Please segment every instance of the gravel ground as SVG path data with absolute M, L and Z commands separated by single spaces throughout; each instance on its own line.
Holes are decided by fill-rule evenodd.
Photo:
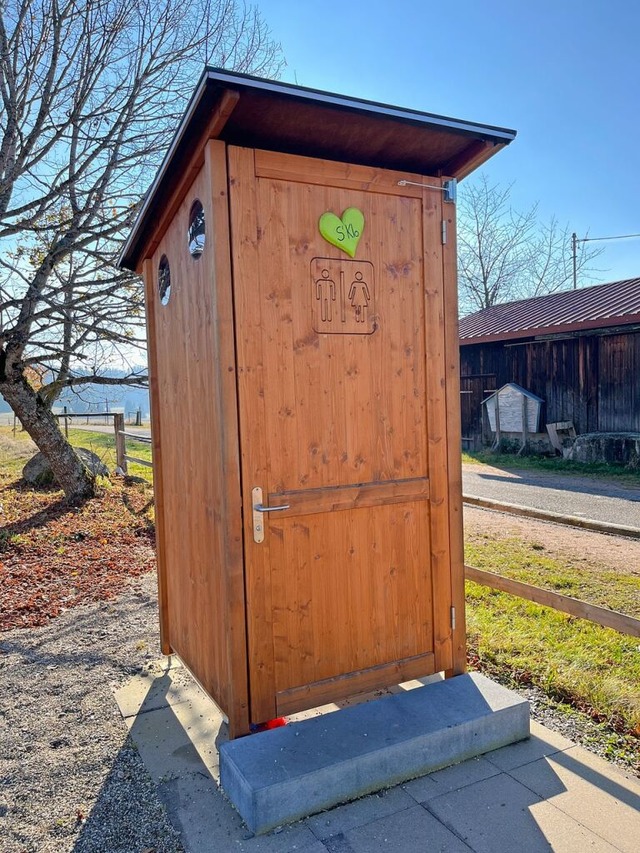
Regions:
M 85 606 L 70 610 L 43 628 L 10 631 L 0 636 L 0 847 L 3 853 L 53 853 L 72 850 L 76 853 L 144 853 L 172 853 L 183 850 L 179 836 L 169 822 L 154 785 L 130 740 L 112 692 L 159 657 L 155 574 L 150 574 L 137 581 L 116 601 Z
M 113 696 L 113 690 L 144 670 L 159 657 L 155 575 L 151 574 L 137 581 L 115 602 L 86 605 L 67 612 L 43 628 L 10 631 L 0 637 L 0 846 L 2 853 L 99 853 L 176 853 L 182 850 L 179 834 L 172 827 L 154 786 L 128 735 Z M 582 714 L 559 709 L 542 692 L 529 687 L 520 691 L 531 701 L 533 718 L 608 758 L 611 733 Z

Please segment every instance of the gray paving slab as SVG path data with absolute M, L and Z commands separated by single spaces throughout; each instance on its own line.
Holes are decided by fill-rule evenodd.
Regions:
M 263 833 L 276 826 L 441 768 L 524 738 L 529 734 L 529 704 L 519 696 L 477 673 L 471 673 L 310 719 L 249 738 L 223 743 L 220 747 L 220 769 L 222 786 L 251 829 Z
M 398 853 L 415 853 L 427 851 L 439 851 L 439 853 L 470 853 L 471 848 L 423 808 L 417 805 L 409 809 L 380 819 L 348 832 L 344 836 L 347 845 L 344 849 L 344 853 L 375 853 L 379 851 Z
M 531 720 L 530 727 L 531 735 L 528 740 L 518 744 L 508 745 L 487 754 L 485 758 L 501 770 L 509 770 L 537 760 L 545 756 L 573 747 L 573 743 L 562 735 L 546 728 Z
M 211 779 L 199 774 L 184 774 L 160 785 L 159 794 L 166 806 L 171 821 L 180 831 L 185 849 L 189 853 L 229 853 L 234 850 L 240 853 L 288 853 L 292 851 L 303 851 L 307 853 L 314 853 L 320 843 L 308 827 L 300 824 L 289 826 L 270 834 L 257 837 L 247 830 L 239 815 L 223 795 L 218 785 Z
M 430 800 L 425 807 L 446 826 L 478 853 L 496 853 L 503 850 L 513 851 L 515 838 L 519 850 L 535 853 L 550 850 L 549 845 L 532 817 L 530 809 L 533 804 L 543 802 L 540 797 L 508 775 L 503 773 Z
M 135 677 L 115 691 L 116 700 L 124 718 L 164 707 L 168 704 L 174 705 L 189 700 L 199 689 L 189 674 L 177 661 L 176 657 L 168 658 L 166 664 L 159 663 L 152 666 L 150 670 Z
M 477 757 L 408 782 L 403 785 L 404 790 L 418 803 L 423 803 L 434 798 L 499 774 L 500 770 L 493 763 L 482 757 Z
M 442 849 L 498 853 L 535 853 L 539 850 L 552 850 L 556 853 L 609 853 L 637 850 L 640 836 L 640 782 L 536 723 L 531 723 L 532 739 L 438 771 L 425 777 L 333 809 L 269 834 L 254 837 L 219 787 L 217 777 L 218 745 L 226 739 L 226 728 L 218 709 L 178 665 L 168 671 L 162 667 L 154 670 L 152 679 L 137 677 L 123 704 L 127 723 L 175 826 L 181 831 L 186 853 L 355 853 L 386 850 L 426 853 Z M 150 690 L 156 679 L 168 677 L 168 681 Z M 135 704 L 150 711 L 131 712 Z M 164 688 L 165 702 L 158 701 Z
M 382 791 L 345 805 L 335 807 L 330 810 L 306 819 L 305 823 L 319 839 L 326 839 L 332 836 L 343 834 L 354 828 L 385 816 L 391 815 L 415 806 L 415 800 L 399 786 L 394 788 Z
M 511 775 L 530 790 L 589 830 L 625 853 L 636 853 L 640 848 L 640 784 L 597 757 L 578 747 L 574 747 L 569 750 L 553 754 L 510 771 Z

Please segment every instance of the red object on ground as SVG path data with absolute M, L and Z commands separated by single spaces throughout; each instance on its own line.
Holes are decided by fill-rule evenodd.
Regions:
M 258 724 L 251 724 L 251 733 L 257 733 L 273 729 L 287 725 L 287 720 L 283 717 L 278 717 L 271 720 Z

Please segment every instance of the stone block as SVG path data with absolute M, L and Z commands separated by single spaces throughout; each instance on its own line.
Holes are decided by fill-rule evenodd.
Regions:
M 220 770 L 222 787 L 252 832 L 262 833 L 280 825 L 414 778 L 529 737 L 529 709 L 526 700 L 477 673 L 471 673 L 298 722 L 281 728 L 222 744 L 220 748 Z

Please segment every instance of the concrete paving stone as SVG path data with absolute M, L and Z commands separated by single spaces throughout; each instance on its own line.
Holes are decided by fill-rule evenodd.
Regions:
M 124 685 L 114 691 L 116 701 L 125 720 L 129 717 L 160 708 L 167 704 L 176 704 L 186 701 L 196 692 L 202 692 L 185 669 L 175 664 L 170 667 L 168 662 L 164 670 L 156 663 L 149 672 L 136 676 Z
M 345 840 L 349 846 L 345 848 L 344 853 L 375 853 L 379 851 L 398 853 L 436 853 L 469 853 L 471 848 L 423 808 L 417 805 L 411 808 L 369 823 L 361 827 L 352 830 L 345 834 Z
M 538 830 L 547 842 L 551 850 L 555 853 L 619 853 L 618 848 L 610 844 L 599 835 L 590 831 L 568 815 L 548 802 L 541 802 L 530 806 L 530 813 L 537 826 Z M 504 850 L 504 853 L 513 853 L 513 843 Z M 494 853 L 503 853 L 497 849 Z
M 403 787 L 408 794 L 419 803 L 423 803 L 433 798 L 457 789 L 463 788 L 476 782 L 500 774 L 500 769 L 480 756 L 435 772 L 407 783 Z
M 159 785 L 159 794 L 166 806 L 170 819 L 180 832 L 185 849 L 189 853 L 276 853 L 322 853 L 322 847 L 318 848 L 319 841 L 308 828 L 299 823 L 259 837 L 253 836 L 245 827 L 239 815 L 213 780 L 196 773 L 175 778 Z
M 485 754 L 485 758 L 503 771 L 508 771 L 516 767 L 522 766 L 559 751 L 569 749 L 574 746 L 573 742 L 561 735 L 540 725 L 534 721 L 530 721 L 531 735 L 528 740 L 506 746 Z
M 344 834 L 349 830 L 385 816 L 413 807 L 416 802 L 398 786 L 392 789 L 384 790 L 351 803 L 340 806 L 306 819 L 304 823 L 313 831 L 314 835 L 323 840 L 335 835 Z
M 640 849 L 640 784 L 597 757 L 578 747 L 569 750 L 554 754 L 522 767 L 513 769 L 510 774 L 533 792 L 621 851 L 635 853 Z
M 207 772 L 196 749 L 170 707 L 165 707 L 131 719 L 130 734 L 151 776 L 156 782 L 165 778 L 169 778 L 196 771 Z
M 516 849 L 530 853 L 548 851 L 550 847 L 531 814 L 531 806 L 542 801 L 530 790 L 506 774 L 502 773 L 431 800 L 425 806 L 431 813 L 478 853 L 512 853 Z
M 170 706 L 176 719 L 183 728 L 195 747 L 204 764 L 215 780 L 219 782 L 219 747 L 221 743 L 228 741 L 228 726 L 222 714 L 216 705 L 199 689 L 185 702 Z

